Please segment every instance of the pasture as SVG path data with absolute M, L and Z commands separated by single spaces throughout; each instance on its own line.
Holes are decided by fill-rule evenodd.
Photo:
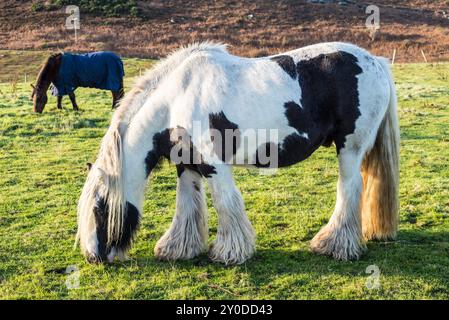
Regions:
M 245 200 L 248 214 L 257 232 L 257 253 L 244 265 L 227 267 L 210 261 L 205 254 L 189 262 L 159 262 L 154 257 L 152 248 L 170 224 L 175 208 L 176 169 L 166 161 L 152 177 L 146 199 L 140 230 L 127 262 L 104 265 L 88 265 L 77 248 L 73 248 L 76 229 L 76 206 L 86 175 L 86 162 L 93 162 L 111 117 L 111 92 L 91 89 L 77 89 L 77 100 L 82 112 L 72 112 L 68 97 L 64 97 L 65 110 L 57 110 L 55 99 L 51 98 L 42 115 L 32 113 L 30 83 L 2 81 L 0 88 L 0 298 L 57 299 L 449 299 L 449 63 L 394 65 L 394 71 L 399 98 L 399 115 L 401 128 L 400 225 L 397 241 L 368 243 L 368 251 L 359 261 L 341 262 L 312 254 L 309 249 L 309 241 L 328 220 L 334 207 L 338 172 L 334 148 L 321 148 L 307 160 L 297 165 L 277 171 L 275 175 L 260 175 L 257 170 L 235 169 L 235 178 Z M 125 59 L 126 88 L 130 87 L 140 68 L 150 67 L 154 61 L 138 59 Z M 366 267 L 374 265 L 380 269 L 379 288 L 368 289 L 366 285 L 371 279 Z M 209 198 L 208 205 L 210 216 L 210 242 L 216 235 L 217 217 Z M 15 64 L 15 72 L 22 74 L 29 66 L 8 56 L 8 64 Z M 78 270 L 70 275 L 66 274 L 67 267 Z M 75 285 L 67 285 L 67 280 L 72 281 L 75 274 Z

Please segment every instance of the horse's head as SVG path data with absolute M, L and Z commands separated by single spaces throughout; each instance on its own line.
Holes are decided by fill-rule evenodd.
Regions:
M 47 95 L 47 91 L 51 83 L 55 80 L 61 64 L 62 53 L 58 53 L 50 56 L 43 65 L 38 75 L 36 85 L 32 85 L 33 90 L 32 92 L 32 96 L 34 112 L 42 113 L 48 99 Z
M 89 262 L 98 262 L 111 261 L 116 257 L 123 259 L 127 250 L 131 244 L 134 235 L 139 223 L 139 211 L 133 204 L 126 201 L 122 176 L 121 141 L 118 131 L 110 130 L 104 138 L 97 161 L 93 164 L 88 164 L 88 175 L 78 203 L 78 228 L 77 239 L 84 255 Z
M 48 100 L 47 94 L 46 90 L 43 89 L 38 86 L 31 85 L 33 89 L 32 92 L 31 98 L 33 102 L 33 108 L 34 112 L 38 113 L 42 113 L 45 106 Z
M 106 261 L 112 250 L 111 242 L 108 243 L 108 232 L 110 211 L 108 202 L 109 192 L 109 175 L 101 168 L 94 164 L 88 164 L 88 176 L 81 195 L 78 205 L 78 239 L 82 250 L 88 261 L 92 263 Z

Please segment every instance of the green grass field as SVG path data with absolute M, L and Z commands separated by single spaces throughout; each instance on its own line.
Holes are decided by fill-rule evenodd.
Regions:
M 73 248 L 76 226 L 76 204 L 86 176 L 85 163 L 94 161 L 101 139 L 107 128 L 111 116 L 109 92 L 79 88 L 77 96 L 82 112 L 76 113 L 70 109 L 68 98 L 64 99 L 66 110 L 56 110 L 54 97 L 50 100 L 43 114 L 32 113 L 29 84 L 2 82 L 0 89 L 0 299 L 55 299 L 354 299 L 449 299 L 449 64 L 420 65 L 420 64 L 394 66 L 400 102 L 399 112 L 402 138 L 400 199 L 401 205 L 401 222 L 397 241 L 368 243 L 368 252 L 357 262 L 341 262 L 312 254 L 308 248 L 310 239 L 329 220 L 335 201 L 337 165 L 334 148 L 321 148 L 307 161 L 279 171 L 273 176 L 266 176 L 244 169 L 235 169 L 235 177 L 245 199 L 248 214 L 257 232 L 257 254 L 244 265 L 227 267 L 210 261 L 206 254 L 190 261 L 170 263 L 156 261 L 152 252 L 156 242 L 170 224 L 175 207 L 176 174 L 174 166 L 167 163 L 152 177 L 144 208 L 141 229 L 127 262 L 108 265 L 88 265 L 78 250 Z M 127 87 L 140 68 L 151 66 L 151 61 L 127 59 Z M 365 270 L 371 264 L 380 268 L 380 289 L 368 289 L 369 275 Z M 217 226 L 216 214 L 208 198 L 210 217 L 210 241 L 214 238 Z M 64 274 L 67 267 L 79 270 L 71 275 Z M 76 276 L 80 286 L 67 286 L 65 282 L 76 284 Z M 18 63 L 15 71 L 28 67 Z

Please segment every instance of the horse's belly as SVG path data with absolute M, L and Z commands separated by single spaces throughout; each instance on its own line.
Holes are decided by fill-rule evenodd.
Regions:
M 306 159 L 322 144 L 324 139 L 321 137 L 315 136 L 313 137 L 301 135 L 297 133 L 294 133 L 287 136 L 277 143 L 270 142 L 259 145 L 253 158 L 255 159 L 254 164 L 257 167 L 265 167 L 276 168 L 289 166 L 302 161 Z

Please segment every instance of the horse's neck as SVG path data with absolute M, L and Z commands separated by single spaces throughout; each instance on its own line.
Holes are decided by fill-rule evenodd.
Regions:
M 47 63 L 42 70 L 42 71 L 38 78 L 37 85 L 41 90 L 48 90 L 49 87 L 51 83 L 55 81 L 57 74 L 58 74 L 61 63 L 62 56 L 59 56 L 50 61 L 50 59 Z
M 54 78 L 44 77 L 46 78 L 40 78 L 37 82 L 36 87 L 37 85 L 38 90 L 45 91 L 47 91 L 50 85 L 54 80 Z
M 168 108 L 163 104 L 146 105 L 137 112 L 127 127 L 123 140 L 123 154 L 124 186 L 125 198 L 139 208 L 143 203 L 148 178 L 147 157 L 150 151 L 154 151 L 153 140 L 155 134 L 159 133 L 168 127 Z M 141 103 L 145 99 L 136 99 Z

